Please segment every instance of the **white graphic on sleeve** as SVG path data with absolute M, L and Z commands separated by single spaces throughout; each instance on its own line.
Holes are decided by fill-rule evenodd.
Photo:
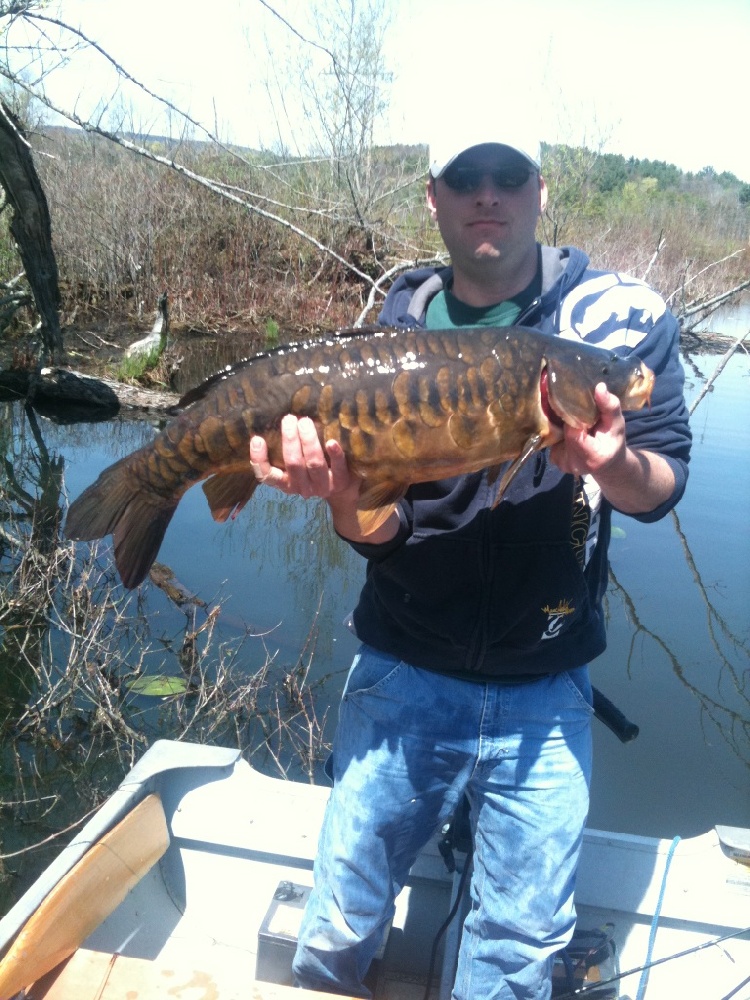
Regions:
M 601 275 L 577 286 L 565 297 L 561 305 L 560 322 L 561 335 L 569 339 L 579 338 L 597 346 L 608 349 L 620 347 L 636 348 L 666 311 L 666 306 L 661 297 L 644 283 L 627 275 L 609 273 Z

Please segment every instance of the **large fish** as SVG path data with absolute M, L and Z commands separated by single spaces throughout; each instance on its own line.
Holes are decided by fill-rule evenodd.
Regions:
M 564 422 L 577 427 L 592 427 L 599 415 L 593 396 L 595 385 L 603 380 L 625 409 L 638 409 L 648 403 L 655 376 L 636 356 L 625 357 L 576 341 L 515 327 L 439 331 L 405 330 L 348 331 L 326 340 L 283 347 L 241 362 L 212 377 L 182 398 L 179 412 L 151 443 L 111 466 L 70 507 L 65 530 L 69 539 L 90 540 L 113 534 L 116 566 L 126 588 L 138 586 L 150 569 L 181 496 L 196 482 L 207 479 L 203 487 L 214 519 L 221 522 L 241 510 L 258 485 L 249 463 L 249 438 L 257 433 L 266 439 L 272 464 L 283 466 L 279 424 L 286 413 L 313 418 L 322 441 L 339 440 L 353 472 L 362 479 L 358 516 L 363 533 L 371 533 L 382 523 L 409 485 L 514 462 L 498 485 L 497 502 L 527 456 L 562 439 Z

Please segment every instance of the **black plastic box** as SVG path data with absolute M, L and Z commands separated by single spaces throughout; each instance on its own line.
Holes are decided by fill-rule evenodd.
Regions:
M 292 985 L 292 963 L 296 948 L 299 930 L 304 909 L 311 891 L 311 887 L 283 880 L 278 886 L 259 930 L 256 969 L 256 979 L 282 985 Z

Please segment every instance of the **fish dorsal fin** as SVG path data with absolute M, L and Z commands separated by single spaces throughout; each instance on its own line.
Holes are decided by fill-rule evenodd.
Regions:
M 298 347 L 307 347 L 311 344 L 302 341 L 289 343 L 238 361 L 211 375 L 196 386 L 186 392 L 174 406 L 170 408 L 169 413 L 176 413 L 204 398 L 212 387 L 218 383 L 232 377 L 253 364 L 264 358 L 283 353 L 287 353 Z M 356 328 L 344 328 L 327 335 L 338 340 L 344 340 L 379 333 L 394 333 L 392 328 L 377 326 L 365 326 Z M 324 342 L 324 337 L 320 342 Z
M 388 518 L 395 509 L 397 503 L 404 495 L 408 487 L 408 483 L 396 483 L 387 481 L 378 483 L 364 490 L 360 495 L 357 507 L 357 517 L 359 528 L 363 535 L 369 535 L 375 532 Z
M 210 389 L 218 383 L 231 377 L 256 362 L 262 355 L 255 357 L 241 360 L 210 376 L 184 394 L 176 404 L 170 408 L 170 413 L 182 410 L 206 396 Z
M 213 476 L 204 483 L 202 488 L 207 499 L 212 516 L 215 521 L 222 523 L 231 517 L 234 518 L 251 498 L 259 482 L 252 471 L 238 471 Z
M 533 434 L 527 440 L 520 454 L 510 466 L 500 481 L 492 508 L 497 507 L 507 489 L 522 467 L 535 452 L 541 447 L 542 437 L 540 434 Z M 498 472 L 495 471 L 495 478 Z
M 245 358 L 244 361 L 238 361 L 232 365 L 228 365 L 219 372 L 216 372 L 186 392 L 174 406 L 170 407 L 170 413 L 177 412 L 205 397 L 209 390 L 219 382 L 231 377 L 255 362 L 259 358 Z

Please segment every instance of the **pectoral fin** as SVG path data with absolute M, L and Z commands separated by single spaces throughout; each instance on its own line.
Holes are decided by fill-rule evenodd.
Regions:
M 208 502 L 212 516 L 215 521 L 223 523 L 230 517 L 234 518 L 251 498 L 258 484 L 256 477 L 250 470 L 230 473 L 214 475 L 203 484 L 203 490 Z
M 488 483 L 491 487 L 496 482 L 500 473 L 501 467 L 502 469 L 502 464 L 498 464 L 490 467 L 486 470 L 487 480 Z
M 364 490 L 360 495 L 357 508 L 357 518 L 360 531 L 365 535 L 372 534 L 385 522 L 395 509 L 397 503 L 404 495 L 408 487 L 407 483 L 395 483 L 386 481 L 377 484 Z
M 541 447 L 542 437 L 540 434 L 533 434 L 526 442 L 519 456 L 515 459 L 501 479 L 493 505 L 493 509 L 499 504 L 502 499 L 504 494 L 511 483 L 522 467 L 528 460 Z

